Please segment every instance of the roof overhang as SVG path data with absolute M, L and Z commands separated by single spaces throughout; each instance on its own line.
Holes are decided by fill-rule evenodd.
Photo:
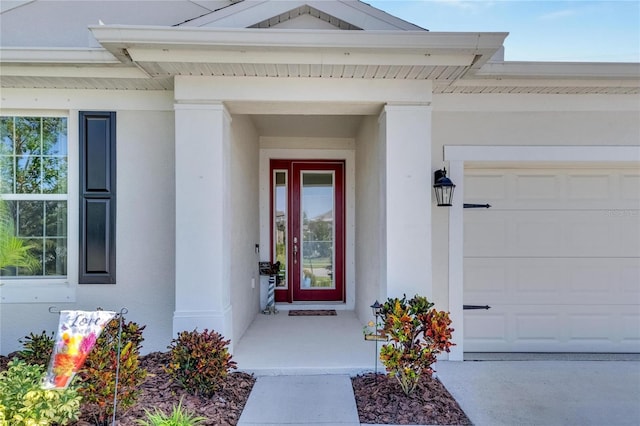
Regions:
M 507 33 L 491 32 L 364 31 L 178 27 L 102 25 L 89 28 L 102 48 L 90 49 L 0 49 L 0 69 L 3 87 L 171 90 L 173 77 L 180 75 L 276 77 L 280 78 L 303 77 L 412 80 L 432 80 L 435 93 L 579 93 L 640 94 L 640 64 L 592 63 L 492 62 L 491 58 L 502 48 Z

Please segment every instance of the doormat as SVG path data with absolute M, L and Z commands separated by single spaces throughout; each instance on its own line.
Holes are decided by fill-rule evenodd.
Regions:
M 336 316 L 337 314 L 335 310 L 290 310 L 288 315 L 291 316 Z

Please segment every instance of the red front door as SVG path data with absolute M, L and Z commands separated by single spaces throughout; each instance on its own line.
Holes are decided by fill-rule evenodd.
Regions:
M 271 160 L 272 189 L 271 193 L 272 231 L 272 262 L 280 261 L 281 265 L 280 281 L 276 288 L 276 301 L 281 302 L 310 301 L 345 301 L 344 274 L 344 234 L 345 226 L 344 161 L 326 160 Z

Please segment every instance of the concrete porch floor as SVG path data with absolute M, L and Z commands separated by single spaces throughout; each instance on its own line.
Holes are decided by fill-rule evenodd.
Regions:
M 238 363 L 238 370 L 261 376 L 278 375 L 348 374 L 354 375 L 367 371 L 373 371 L 377 357 L 375 351 L 375 342 L 363 340 L 363 325 L 358 319 L 353 311 L 337 311 L 337 316 L 288 316 L 287 310 L 282 310 L 276 315 L 267 315 L 259 314 L 239 341 L 234 345 L 233 359 Z M 385 370 L 379 363 L 379 371 Z

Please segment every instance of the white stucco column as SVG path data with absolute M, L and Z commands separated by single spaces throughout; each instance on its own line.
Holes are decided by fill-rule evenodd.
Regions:
M 456 185 L 453 204 L 449 209 L 449 310 L 455 331 L 451 341 L 457 345 L 452 347 L 448 357 L 450 361 L 462 361 L 464 354 L 464 317 L 463 313 L 464 259 L 463 247 L 464 243 L 463 213 L 464 199 L 464 161 L 450 161 L 448 173 L 449 177 Z
M 175 135 L 176 225 L 176 275 L 175 279 L 176 297 L 173 324 L 174 335 L 180 331 L 197 329 L 201 331 L 206 328 L 215 330 L 226 338 L 233 340 L 230 292 L 230 257 L 231 248 L 229 207 L 230 203 L 229 182 L 230 154 L 230 116 L 223 103 L 193 104 L 177 103 L 175 107 Z
M 382 185 L 384 202 L 383 234 L 386 250 L 382 255 L 383 271 L 387 297 L 402 297 L 405 293 L 409 298 L 417 294 L 432 298 L 431 213 L 431 106 L 421 105 L 387 105 L 380 118 L 380 134 L 384 157 L 381 161 L 384 172 Z

